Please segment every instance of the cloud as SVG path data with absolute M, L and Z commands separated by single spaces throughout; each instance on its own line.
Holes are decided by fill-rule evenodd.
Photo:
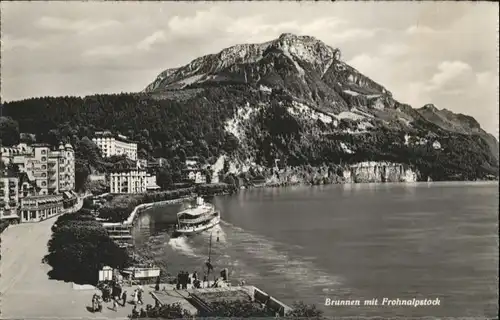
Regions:
M 37 27 L 44 29 L 62 31 L 72 31 L 77 32 L 82 34 L 87 33 L 109 27 L 118 26 L 121 24 L 115 20 L 108 20 L 94 21 L 86 19 L 84 20 L 71 20 L 63 18 L 47 16 L 43 16 L 35 23 Z
M 380 47 L 379 52 L 380 54 L 384 56 L 397 57 L 402 56 L 409 53 L 411 48 L 407 45 L 403 43 L 392 43 L 390 44 L 385 44 Z
M 434 30 L 434 29 L 427 26 L 417 25 L 412 25 L 406 29 L 406 33 L 410 35 L 425 35 L 438 33 L 438 31 Z
M 155 32 L 138 43 L 137 48 L 141 50 L 150 50 L 152 46 L 158 43 L 164 42 L 166 40 L 166 36 L 164 32 L 165 31 L 160 30 Z
M 100 46 L 93 48 L 84 51 L 83 56 L 89 56 L 87 57 L 96 56 L 119 56 L 132 53 L 134 48 L 133 46 L 129 46 L 107 45 L 103 45 L 105 46 Z
M 2 42 L 2 46 L 1 47 L 2 51 L 12 50 L 16 48 L 22 48 L 32 50 L 42 46 L 42 42 L 31 39 L 25 38 L 14 38 L 7 35 L 5 35 L 4 37 L 3 35 L 1 42 Z
M 204 34 L 212 30 L 219 29 L 232 20 L 232 19 L 221 12 L 218 7 L 213 7 L 207 10 L 198 10 L 194 16 L 181 17 L 183 16 L 174 16 L 169 20 L 168 25 L 169 30 L 179 36 L 186 35 L 195 35 Z
M 141 52 L 139 51 L 147 51 L 151 50 L 153 46 L 159 44 L 163 43 L 167 41 L 167 37 L 164 31 L 159 30 L 146 37 L 141 40 L 136 44 L 120 45 L 106 45 L 98 46 L 84 51 L 82 55 L 88 57 L 96 56 L 108 57 L 128 55 Z
M 433 75 L 427 88 L 430 91 L 434 90 L 438 90 L 442 88 L 447 84 L 465 74 L 472 72 L 472 68 L 467 64 L 461 61 L 444 61 L 438 65 L 438 72 Z
M 373 69 L 375 67 L 380 63 L 381 59 L 376 56 L 372 56 L 367 54 L 362 54 L 356 56 L 348 61 L 346 62 L 350 65 L 357 69 L 361 72 L 365 72 L 368 74 L 374 74 Z

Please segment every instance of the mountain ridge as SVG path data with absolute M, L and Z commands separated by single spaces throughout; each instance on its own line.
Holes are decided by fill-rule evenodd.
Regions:
M 482 134 L 497 142 L 496 138 L 482 129 L 478 122 L 471 116 L 454 113 L 446 109 L 438 109 L 431 103 L 415 109 L 408 105 L 395 100 L 389 90 L 342 61 L 340 49 L 334 48 L 311 36 L 301 36 L 289 33 L 283 33 L 276 39 L 262 43 L 254 44 L 239 44 L 223 49 L 217 53 L 205 55 L 195 59 L 186 65 L 165 70 L 149 85 L 142 92 L 152 94 L 161 92 L 203 87 L 203 84 L 222 84 L 229 79 L 239 83 L 261 85 L 271 83 L 271 89 L 278 81 L 266 81 L 266 76 L 269 72 L 258 68 L 258 62 L 270 60 L 271 64 L 275 67 L 271 58 L 272 52 L 283 55 L 290 59 L 297 72 L 300 76 L 305 76 L 303 65 L 308 63 L 312 65 L 311 69 L 320 75 L 321 86 L 325 85 L 334 90 L 324 90 L 333 96 L 334 101 L 339 107 L 331 111 L 348 111 L 351 106 L 373 106 L 380 109 L 386 107 L 399 109 L 413 120 L 422 118 L 435 124 L 446 130 L 472 134 Z M 321 106 L 316 105 L 316 100 L 309 95 L 305 97 L 300 95 L 294 97 L 325 111 Z M 286 85 L 280 85 L 283 89 L 288 89 Z M 311 79 L 317 83 L 319 79 Z M 309 85 L 310 81 L 304 80 Z

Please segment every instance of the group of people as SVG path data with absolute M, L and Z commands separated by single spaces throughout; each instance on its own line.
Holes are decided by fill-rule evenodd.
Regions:
M 180 271 L 177 276 L 176 287 L 177 290 L 182 289 L 187 289 L 188 285 L 192 283 L 194 288 L 201 288 L 201 286 L 202 282 L 206 282 L 208 281 L 208 277 L 206 273 L 205 273 L 202 281 L 199 279 L 198 275 L 196 271 L 191 275 L 191 278 L 189 273 L 185 271 Z
M 116 311 L 120 304 L 123 308 L 127 302 L 127 291 L 123 290 L 120 286 L 116 285 L 112 289 L 108 286 L 104 286 L 102 289 L 102 297 L 95 293 L 92 298 L 92 308 L 93 312 L 102 312 L 102 302 L 108 302 L 112 300 L 113 304 L 111 310 Z M 134 290 L 131 303 L 136 306 L 139 304 L 143 305 L 143 294 L 144 290 L 140 287 Z
M 187 285 L 191 283 L 191 280 L 188 272 L 184 271 L 180 271 L 177 276 L 176 289 L 187 289 Z
M 130 316 L 132 319 L 137 318 L 147 318 L 150 313 L 150 312 L 153 308 L 151 304 L 149 304 L 146 306 L 146 310 L 143 309 L 145 308 L 141 308 L 139 312 L 137 309 L 137 306 L 134 306 L 132 310 L 132 314 Z M 158 306 L 157 302 L 155 307 L 157 307 Z

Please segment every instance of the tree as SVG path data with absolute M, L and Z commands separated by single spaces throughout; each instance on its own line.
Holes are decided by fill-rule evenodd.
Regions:
M 101 151 L 99 147 L 85 135 L 75 146 L 75 157 L 79 159 L 86 160 L 90 164 L 96 164 L 101 157 Z
M 43 260 L 53 267 L 50 273 L 51 278 L 85 284 L 96 284 L 98 279 L 98 271 L 103 267 L 107 265 L 113 268 L 124 268 L 129 265 L 130 260 L 125 250 L 117 246 L 109 237 L 106 231 L 100 223 L 96 221 L 85 209 L 75 215 L 64 215 L 58 218 L 53 228 L 53 234 L 48 244 L 49 253 Z
M 2 140 L 2 144 L 5 146 L 12 146 L 18 144 L 20 140 L 19 127 L 18 122 L 9 117 L 0 117 L 0 136 Z
M 184 163 L 185 163 L 187 155 L 186 157 L 186 153 L 184 149 L 180 149 L 178 152 L 179 157 L 181 162 Z
M 79 191 L 83 190 L 86 183 L 90 174 L 90 169 L 88 164 L 85 160 L 77 159 L 76 158 L 75 165 L 75 188 L 78 192 Z
M 234 175 L 228 175 L 224 180 L 225 183 L 232 186 L 236 186 L 236 181 L 234 177 L 232 176 Z
M 322 318 L 324 312 L 318 309 L 317 309 L 315 305 L 310 305 L 306 304 L 303 302 L 295 302 L 292 306 L 292 310 L 286 314 L 286 317 L 301 318 Z
M 157 175 L 157 182 L 159 186 L 163 189 L 167 189 L 172 186 L 173 182 L 172 175 L 166 168 L 160 168 Z

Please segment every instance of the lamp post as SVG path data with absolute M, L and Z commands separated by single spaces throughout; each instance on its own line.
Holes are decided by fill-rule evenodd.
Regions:
M 212 247 L 213 229 L 210 234 L 209 247 L 208 260 L 206 264 L 207 268 L 207 280 L 209 277 L 210 272 L 213 268 L 213 267 L 211 263 L 211 255 Z M 217 231 L 217 241 L 219 241 L 219 231 Z

